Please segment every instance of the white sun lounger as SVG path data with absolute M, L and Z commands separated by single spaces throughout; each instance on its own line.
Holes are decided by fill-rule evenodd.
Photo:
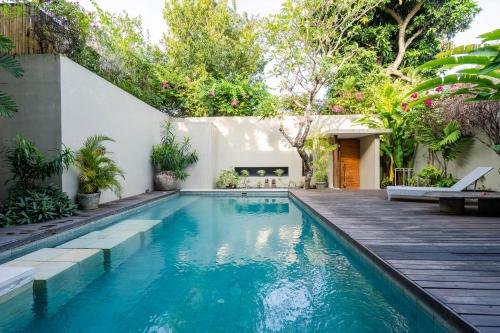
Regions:
M 447 188 L 437 187 L 423 187 L 401 186 L 387 186 L 387 192 L 388 200 L 391 200 L 393 196 L 404 197 L 419 197 L 424 195 L 429 192 L 460 192 L 466 189 L 467 187 L 476 182 L 483 176 L 485 175 L 493 169 L 492 167 L 478 167 L 475 169 L 451 187 Z

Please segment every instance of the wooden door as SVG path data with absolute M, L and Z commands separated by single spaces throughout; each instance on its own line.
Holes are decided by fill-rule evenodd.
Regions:
M 341 188 L 352 189 L 360 189 L 360 143 L 359 139 L 342 139 L 338 141 L 340 146 L 339 153 L 340 184 Z

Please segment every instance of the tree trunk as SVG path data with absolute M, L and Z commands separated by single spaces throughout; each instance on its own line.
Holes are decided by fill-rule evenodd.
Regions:
M 313 172 L 313 168 L 310 157 L 304 149 L 302 146 L 301 148 L 297 148 L 297 151 L 302 160 L 304 167 L 305 178 L 304 183 L 304 189 L 307 189 L 306 190 L 311 188 L 311 183 Z
M 304 165 L 305 176 L 304 185 L 304 189 L 310 189 L 310 185 L 313 173 L 312 161 L 307 153 L 304 148 L 307 137 L 311 126 L 312 120 L 309 116 L 305 116 L 305 120 L 300 122 L 298 130 L 296 135 L 293 139 L 286 131 L 281 123 L 279 130 L 292 147 L 296 149 Z M 311 107 L 308 105 L 306 113 L 307 114 Z
M 406 34 L 408 26 L 415 15 L 419 12 L 426 0 L 422 0 L 415 5 L 404 19 L 394 9 L 390 8 L 382 8 L 388 14 L 398 23 L 399 27 L 397 39 L 398 51 L 395 60 L 388 66 L 387 70 L 390 75 L 402 79 L 411 83 L 412 79 L 404 75 L 399 71 L 399 68 L 404 59 L 405 54 L 407 49 L 412 43 L 416 38 L 422 34 L 424 30 L 422 28 L 413 33 L 409 38 L 406 38 Z

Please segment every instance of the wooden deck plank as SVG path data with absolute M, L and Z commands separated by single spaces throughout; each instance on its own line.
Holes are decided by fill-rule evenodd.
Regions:
M 466 206 L 466 215 L 458 216 L 440 212 L 437 202 L 386 201 L 385 191 L 340 191 L 336 190 L 314 191 L 293 190 L 292 193 L 307 205 L 354 240 L 372 252 L 416 285 L 424 290 L 482 332 L 500 332 L 500 218 L 475 216 L 473 208 Z

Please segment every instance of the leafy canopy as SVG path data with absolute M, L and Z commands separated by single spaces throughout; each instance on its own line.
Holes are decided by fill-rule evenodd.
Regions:
M 394 62 L 398 53 L 398 35 L 400 31 L 400 27 L 411 13 L 416 10 L 415 14 L 406 24 L 404 31 L 405 43 L 408 43 L 404 57 L 401 64 L 404 68 L 416 67 L 430 59 L 441 50 L 444 41 L 451 39 L 458 32 L 465 31 L 469 26 L 480 9 L 474 0 L 390 0 L 372 13 L 371 19 L 364 22 L 356 27 L 360 44 L 376 51 L 383 66 L 387 66 Z
M 260 43 L 256 29 L 256 20 L 237 13 L 235 5 L 230 5 L 227 0 L 167 0 L 165 4 L 164 18 L 168 26 L 168 31 L 165 35 L 164 42 L 166 51 L 168 55 L 171 68 L 178 68 L 186 75 L 195 76 L 205 73 L 216 79 L 235 79 L 238 75 L 244 77 L 250 77 L 261 74 L 264 68 L 263 49 Z
M 263 47 L 259 39 L 258 24 L 257 20 L 237 13 L 235 6 L 224 0 L 201 0 L 197 1 L 181 0 L 168 0 L 163 14 L 169 30 L 163 39 L 169 64 L 158 69 L 159 75 L 163 79 L 164 93 L 167 98 L 167 111 L 176 116 L 225 116 L 252 115 L 262 108 L 265 102 L 270 96 L 262 80 L 265 63 Z

